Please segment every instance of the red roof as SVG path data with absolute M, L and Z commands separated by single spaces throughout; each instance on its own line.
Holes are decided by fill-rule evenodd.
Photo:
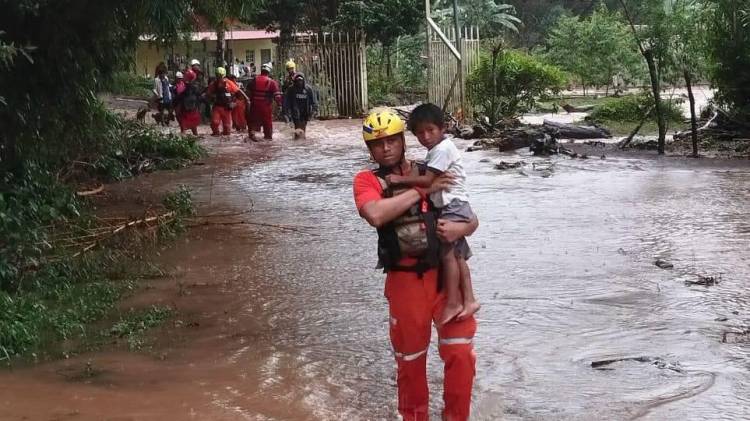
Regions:
M 268 32 L 264 30 L 229 30 L 225 32 L 225 40 L 250 40 L 271 39 L 279 37 L 279 31 Z M 191 35 L 193 41 L 210 40 L 216 40 L 217 38 L 216 32 L 210 31 L 204 31 L 202 32 L 193 32 Z

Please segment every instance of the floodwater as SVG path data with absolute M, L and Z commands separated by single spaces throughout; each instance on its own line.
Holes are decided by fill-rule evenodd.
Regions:
M 482 224 L 470 241 L 476 255 L 470 262 L 481 309 L 475 345 L 478 359 L 472 418 L 477 420 L 750 419 L 750 339 L 731 332 L 722 344 L 724 333 L 750 329 L 750 164 L 733 162 L 617 158 L 573 160 L 566 157 L 532 158 L 522 151 L 507 153 L 484 151 L 465 154 L 472 204 Z M 371 164 L 359 135 L 359 121 L 315 122 L 307 140 L 245 146 L 235 139 L 219 153 L 241 155 L 251 149 L 267 157 L 261 160 L 243 159 L 222 170 L 189 169 L 176 179 L 194 186 L 200 206 L 212 211 L 253 209 L 249 219 L 274 227 L 201 228 L 164 257 L 187 272 L 221 284 L 222 296 L 212 296 L 209 310 L 221 324 L 168 349 L 177 349 L 165 359 L 109 353 L 91 356 L 96 364 L 125 365 L 102 380 L 82 384 L 56 379 L 51 374 L 65 362 L 0 374 L 0 419 L 162 419 L 168 413 L 171 419 L 394 419 L 396 402 L 394 364 L 389 347 L 382 272 L 375 270 L 375 231 L 356 215 L 351 194 L 351 179 L 358 170 Z M 429 365 L 433 415 L 439 420 L 442 368 L 433 343 Z M 497 171 L 492 166 L 498 160 L 527 162 L 521 170 Z M 151 176 L 141 183 L 158 189 L 173 178 Z M 719 279 L 718 286 L 686 285 L 702 276 Z M 409 155 L 418 158 L 424 153 L 411 137 Z M 661 269 L 653 263 L 658 259 L 674 264 L 672 269 Z M 592 362 L 624 359 L 592 369 Z M 200 290 L 189 297 L 200 302 Z

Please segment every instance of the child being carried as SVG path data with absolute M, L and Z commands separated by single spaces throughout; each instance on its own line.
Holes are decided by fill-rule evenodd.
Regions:
M 442 174 L 447 173 L 453 177 L 453 184 L 450 189 L 431 193 L 430 198 L 439 211 L 439 218 L 452 221 L 467 222 L 473 218 L 474 214 L 469 204 L 466 186 L 466 174 L 463 167 L 461 155 L 454 143 L 445 136 L 445 123 L 443 111 L 435 104 L 423 104 L 413 109 L 408 122 L 409 128 L 423 146 L 428 149 L 426 160 L 428 170 L 425 175 L 417 176 L 390 175 L 385 178 L 388 183 L 428 188 L 435 178 Z M 466 261 L 471 257 L 472 253 L 465 238 L 460 238 L 454 242 L 441 244 L 441 272 L 446 295 L 446 303 L 438 324 L 445 324 L 454 319 L 461 320 L 477 312 L 480 307 L 474 296 L 469 268 Z

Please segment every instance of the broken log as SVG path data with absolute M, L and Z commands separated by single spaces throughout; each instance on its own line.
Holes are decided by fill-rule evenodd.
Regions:
M 576 107 L 566 103 L 562 105 L 562 107 L 567 113 L 580 112 L 588 112 L 592 111 L 595 107 L 594 105 L 584 105 Z
M 553 135 L 558 138 L 575 139 L 592 139 L 611 138 L 611 133 L 607 130 L 603 128 L 592 126 L 580 126 L 572 124 L 559 123 L 551 121 L 545 119 L 543 123 L 543 130 L 548 133 Z

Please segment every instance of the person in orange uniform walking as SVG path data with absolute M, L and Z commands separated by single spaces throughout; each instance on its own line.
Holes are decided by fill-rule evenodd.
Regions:
M 270 77 L 272 66 L 269 62 L 261 66 L 261 74 L 257 76 L 248 82 L 248 93 L 250 105 L 248 111 L 249 134 L 250 140 L 257 141 L 255 133 L 259 131 L 263 128 L 264 139 L 269 141 L 272 140 L 273 126 L 273 117 L 272 113 L 274 100 L 280 107 L 282 104 L 282 95 L 278 83 Z
M 385 294 L 389 305 L 390 321 L 390 338 L 397 364 L 398 410 L 404 420 L 427 420 L 429 416 L 429 397 L 426 370 L 427 353 L 430 341 L 432 324 L 441 317 L 446 299 L 439 285 L 438 267 L 440 263 L 439 242 L 451 242 L 473 233 L 479 225 L 475 216 L 467 222 L 437 220 L 437 212 L 429 199 L 429 194 L 451 187 L 451 176 L 447 174 L 437 177 L 429 188 L 389 186 L 384 179 L 389 175 L 419 175 L 427 171 L 426 167 L 405 159 L 404 121 L 391 110 L 379 110 L 372 113 L 364 120 L 363 138 L 378 169 L 360 171 L 354 178 L 354 198 L 359 215 L 378 231 L 378 251 L 379 263 L 386 273 Z M 472 344 L 477 325 L 473 315 L 464 319 L 438 325 L 439 353 L 444 363 L 444 402 L 443 419 L 453 421 L 467 420 L 469 416 L 476 358 Z
M 226 70 L 222 67 L 216 67 L 216 79 L 208 86 L 207 93 L 208 98 L 213 101 L 211 117 L 211 127 L 213 136 L 226 135 L 230 135 L 232 124 L 232 113 L 235 103 L 234 99 L 237 94 L 247 97 L 234 82 L 226 78 Z M 219 126 L 222 126 L 223 131 L 219 132 Z
M 246 111 L 247 113 L 247 102 L 243 94 L 241 83 L 238 83 L 237 79 L 233 74 L 226 77 L 239 86 L 240 92 L 236 93 L 234 98 L 235 102 L 235 105 L 232 111 L 233 128 L 239 132 L 244 132 L 247 128 Z

